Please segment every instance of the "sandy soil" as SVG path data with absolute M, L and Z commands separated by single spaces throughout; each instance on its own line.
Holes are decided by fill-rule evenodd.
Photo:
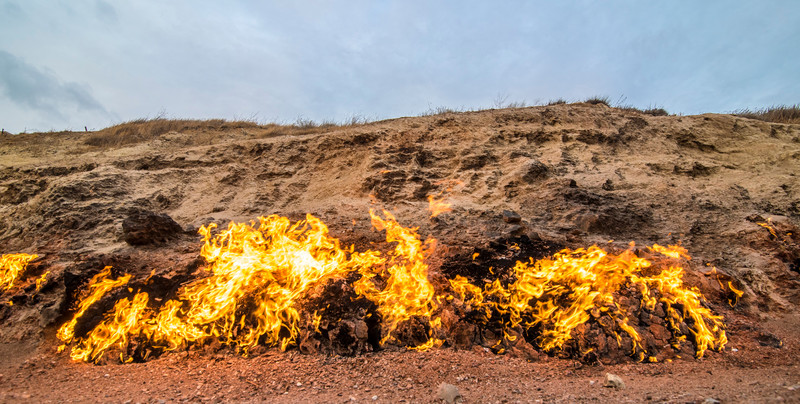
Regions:
M 773 124 L 725 115 L 657 117 L 595 105 L 573 104 L 408 118 L 322 130 L 304 135 L 285 135 L 257 128 L 173 131 L 140 142 L 87 142 L 92 133 L 35 134 L 0 137 L 0 253 L 23 252 L 40 254 L 19 284 L 2 295 L 15 304 L 0 308 L 0 401 L 277 401 L 282 402 L 385 401 L 434 402 L 439 383 L 455 384 L 467 402 L 635 401 L 702 402 L 707 398 L 729 401 L 799 401 L 797 305 L 800 301 L 800 183 L 800 125 Z M 527 359 L 451 347 L 420 353 L 392 349 L 350 357 L 267 350 L 244 359 L 226 351 L 173 353 L 145 363 L 96 365 L 70 362 L 66 355 L 55 354 L 54 330 L 68 317 L 76 293 L 90 276 L 109 263 L 143 281 L 153 270 L 169 284 L 178 284 L 198 268 L 196 227 L 210 222 L 247 221 L 272 212 L 298 219 L 309 212 L 323 219 L 342 242 L 360 247 L 380 245 L 382 235 L 371 229 L 368 212 L 371 207 L 387 207 L 406 225 L 419 227 L 419 234 L 440 240 L 440 248 L 430 261 L 433 275 L 450 271 L 476 251 L 508 252 L 496 246 L 524 234 L 545 254 L 549 247 L 584 247 L 594 243 L 624 249 L 631 240 L 639 245 L 681 243 L 693 256 L 685 281 L 705 292 L 710 307 L 725 317 L 730 341 L 725 350 L 700 360 L 685 358 L 668 363 L 644 364 L 632 360 L 614 365 L 590 364 L 542 355 Z M 126 243 L 122 222 L 141 211 L 167 214 L 186 230 L 149 246 Z M 746 293 L 733 309 L 709 272 L 711 267 Z M 442 193 L 454 211 L 430 220 L 426 195 Z M 606 371 L 623 377 L 626 389 L 602 388 Z M 52 271 L 42 291 L 33 294 L 34 279 L 46 271 Z M 504 210 L 520 214 L 520 222 L 504 220 Z

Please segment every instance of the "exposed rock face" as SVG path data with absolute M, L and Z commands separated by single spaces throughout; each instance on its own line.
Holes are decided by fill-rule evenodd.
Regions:
M 789 309 L 800 303 L 800 182 L 800 125 L 779 125 L 724 115 L 655 117 L 631 111 L 581 104 L 573 104 L 396 119 L 357 126 L 324 128 L 311 133 L 286 135 L 266 127 L 244 130 L 192 129 L 105 146 L 80 133 L 4 136 L 0 146 L 0 253 L 24 251 L 46 255 L 40 270 L 52 270 L 53 286 L 42 289 L 42 298 L 4 309 L 12 319 L 24 304 L 34 307 L 53 293 L 64 293 L 65 268 L 75 268 L 75 261 L 92 262 L 94 272 L 108 262 L 121 266 L 119 257 L 140 249 L 131 246 L 152 245 L 159 254 L 139 255 L 121 268 L 141 283 L 155 269 L 155 279 L 178 267 L 169 260 L 177 255 L 189 262 L 199 249 L 198 239 L 178 238 L 183 232 L 177 221 L 189 228 L 212 222 L 246 221 L 274 213 L 301 220 L 309 212 L 323 219 L 335 237 L 358 248 L 383 243 L 382 235 L 371 230 L 368 209 L 386 207 L 406 226 L 417 226 L 422 237 L 436 237 L 442 246 L 431 259 L 431 276 L 467 274 L 478 280 L 490 276 L 489 268 L 511 268 L 515 261 L 554 252 L 555 247 L 584 247 L 614 239 L 614 246 L 681 243 L 694 256 L 685 281 L 702 289 L 716 309 L 726 310 L 731 297 L 720 292 L 717 284 L 731 282 L 745 292 L 738 305 L 744 312 Z M 341 324 L 323 325 L 329 339 L 309 342 L 305 349 L 313 351 L 342 343 L 342 349 L 369 350 L 376 325 L 358 323 L 343 311 Z M 454 211 L 429 219 L 426 196 L 440 193 Z M 663 325 L 648 318 L 641 321 L 656 345 L 667 339 Z M 462 337 L 455 345 L 470 346 L 479 332 L 460 322 L 451 328 Z M 60 309 L 51 308 L 43 322 L 48 324 Z M 70 302 L 48 305 L 68 309 Z M 514 347 L 522 357 L 528 347 Z M 409 341 L 417 338 L 415 330 L 409 330 Z M 360 346 L 341 342 L 350 339 L 359 341 Z M 716 267 L 716 278 L 706 272 Z

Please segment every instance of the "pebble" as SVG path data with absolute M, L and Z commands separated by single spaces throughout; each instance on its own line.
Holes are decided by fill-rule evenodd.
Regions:
M 441 383 L 438 387 L 437 392 L 437 397 L 442 400 L 449 404 L 457 403 L 462 401 L 462 397 L 457 387 L 453 385 L 445 383 Z
M 521 221 L 521 216 L 517 213 L 513 211 L 508 210 L 504 210 L 502 213 L 503 219 L 506 223 L 520 223 Z
M 713 398 L 706 398 L 703 402 L 703 404 L 721 404 L 721 401 Z
M 376 395 L 374 395 L 370 398 L 374 401 L 376 401 L 378 398 L 378 396 Z
M 604 382 L 603 387 L 608 387 L 618 389 L 622 389 L 626 387 L 622 379 L 618 376 L 610 373 L 606 373 Z

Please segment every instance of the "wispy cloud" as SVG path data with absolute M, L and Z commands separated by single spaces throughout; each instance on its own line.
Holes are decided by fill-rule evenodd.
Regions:
M 32 109 L 42 113 L 54 115 L 59 118 L 64 118 L 70 110 L 101 112 L 107 115 L 107 111 L 101 103 L 93 97 L 90 87 L 74 82 L 65 82 L 59 79 L 56 74 L 47 70 L 38 68 L 7 52 L 0 50 L 0 92 L 13 103 L 22 108 Z

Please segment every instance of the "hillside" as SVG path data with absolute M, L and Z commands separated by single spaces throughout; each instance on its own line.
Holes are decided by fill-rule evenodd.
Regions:
M 440 381 L 455 384 L 470 363 L 490 362 L 496 375 L 472 376 L 472 395 L 461 387 L 467 401 L 479 401 L 482 388 L 492 397 L 514 400 L 563 400 L 570 390 L 551 380 L 566 372 L 571 384 L 610 370 L 627 372 L 635 385 L 614 395 L 601 388 L 571 397 L 644 400 L 654 394 L 647 385 L 673 369 L 691 394 L 681 401 L 710 398 L 689 374 L 694 367 L 715 375 L 713 382 L 725 386 L 712 397 L 738 400 L 766 395 L 797 399 L 799 390 L 766 384 L 774 382 L 796 386 L 800 291 L 800 125 L 765 122 L 731 115 L 657 116 L 599 105 L 581 103 L 434 115 L 341 126 L 303 127 L 187 121 L 156 129 L 150 121 L 97 132 L 6 135 L 0 138 L 0 252 L 37 254 L 22 278 L 1 297 L 12 303 L 0 307 L 0 343 L 4 345 L 0 371 L 13 382 L 1 398 L 55 399 L 32 390 L 37 375 L 56 376 L 72 370 L 94 375 L 96 369 L 56 354 L 55 330 L 68 320 L 88 279 L 109 265 L 158 298 L 167 299 L 207 266 L 199 257 L 201 225 L 248 222 L 271 213 L 301 221 L 308 213 L 324 221 L 333 237 L 356 251 L 392 248 L 370 218 L 370 209 L 390 211 L 402 226 L 417 227 L 419 236 L 438 240 L 425 259 L 436 291 L 448 289 L 448 280 L 463 274 L 474 284 L 495 276 L 509 281 L 515 261 L 544 258 L 564 248 L 575 249 L 597 245 L 608 251 L 643 250 L 646 245 L 679 245 L 689 252 L 682 281 L 704 293 L 707 308 L 723 316 L 730 343 L 720 352 L 711 352 L 702 360 L 658 353 L 659 364 L 639 363 L 625 353 L 589 344 L 598 356 L 589 360 L 574 349 L 562 355 L 538 349 L 509 356 L 484 353 L 478 341 L 459 348 L 461 328 L 448 326 L 444 346 L 422 354 L 398 349 L 424 341 L 414 336 L 397 339 L 412 342 L 384 350 L 320 345 L 300 358 L 297 371 L 284 370 L 278 365 L 296 354 L 264 350 L 247 360 L 231 354 L 219 362 L 216 350 L 196 358 L 167 354 L 144 364 L 102 364 L 101 374 L 131 372 L 133 380 L 153 371 L 171 373 L 176 361 L 217 362 L 214 378 L 228 372 L 220 363 L 245 373 L 249 359 L 276 372 L 288 372 L 287 381 L 306 370 L 322 366 L 319 384 L 341 364 L 364 386 L 359 356 L 390 377 L 394 360 L 404 376 L 427 363 L 453 363 L 453 369 L 420 370 L 419 381 L 386 396 L 390 400 L 427 401 Z M 232 392 L 203 393 L 187 400 L 215 397 L 224 400 L 347 400 L 351 393 L 326 389 L 331 395 L 311 396 L 311 387 L 287 398 L 279 388 L 253 396 L 240 395 L 243 377 L 225 383 L 239 387 Z M 542 387 L 533 395 L 512 392 L 526 387 L 506 379 L 516 372 L 542 375 Z M 157 384 L 141 396 L 118 390 L 107 399 L 170 397 L 169 384 Z M 431 218 L 428 197 L 450 204 L 450 211 Z M 678 399 L 681 386 L 665 384 L 660 399 Z M 658 339 L 658 333 L 642 319 L 635 328 Z M 759 388 L 731 381 L 752 376 Z M 34 291 L 36 280 L 46 273 L 44 286 Z M 37 370 L 36 357 L 53 364 Z

